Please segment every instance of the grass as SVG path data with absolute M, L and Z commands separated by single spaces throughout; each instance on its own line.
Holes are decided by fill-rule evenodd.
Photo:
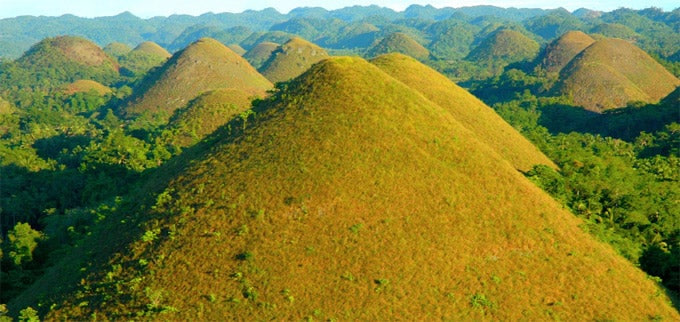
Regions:
M 539 50 L 539 44 L 521 33 L 510 29 L 500 29 L 493 32 L 468 54 L 466 60 L 472 61 L 481 64 L 496 64 L 500 61 L 506 65 L 511 63 L 528 60 L 535 58 Z
M 265 91 L 272 88 L 272 84 L 261 75 L 244 59 L 214 39 L 203 38 L 177 53 L 160 68 L 148 75 L 142 83 L 134 90 L 134 94 L 123 108 L 122 113 L 127 117 L 131 117 L 145 113 L 157 114 L 161 111 L 168 115 L 172 115 L 176 110 L 185 106 L 193 99 L 202 93 L 212 90 L 227 88 L 239 90 L 251 95 L 265 96 Z
M 243 57 L 253 66 L 257 69 L 260 69 L 265 62 L 269 59 L 272 54 L 280 45 L 272 42 L 263 42 L 258 44 L 253 48 L 244 54 Z
M 539 67 L 544 70 L 552 73 L 559 72 L 577 55 L 590 45 L 596 41 L 593 38 L 580 31 L 569 31 L 555 40 L 546 47 L 539 58 Z
M 605 38 L 594 43 L 574 58 L 562 71 L 561 80 L 556 86 L 555 91 L 559 94 L 567 95 L 573 98 L 574 103 L 592 111 L 601 112 L 608 109 L 626 106 L 630 101 L 640 101 L 648 103 L 655 103 L 670 93 L 679 85 L 680 81 L 641 49 L 625 40 L 610 38 Z
M 99 83 L 95 81 L 89 80 L 78 80 L 74 82 L 65 86 L 63 92 L 69 95 L 82 92 L 86 93 L 92 91 L 96 92 L 100 95 L 104 95 L 112 92 L 110 88 Z
M 425 60 L 429 58 L 430 54 L 428 50 L 405 33 L 397 32 L 387 36 L 368 50 L 367 56 L 374 57 L 384 54 L 391 53 L 399 53 L 410 56 L 419 60 Z
M 259 69 L 263 75 L 273 83 L 287 81 L 298 76 L 304 72 L 315 63 L 329 57 L 328 53 L 320 47 L 299 37 L 294 37 L 273 51 L 267 61 L 263 63 L 262 67 Z
M 255 116 L 245 129 L 223 127 L 177 159 L 166 163 L 132 194 L 138 199 L 119 211 L 130 222 L 121 225 L 121 217 L 108 216 L 109 232 L 100 231 L 48 271 L 36 285 L 10 304 L 10 308 L 29 306 L 42 293 L 46 308 L 56 303 L 45 319 L 86 319 L 93 315 L 109 319 L 129 319 L 149 302 L 142 290 L 163 290 L 164 297 L 155 305 L 176 308 L 157 319 L 250 320 L 320 318 L 352 320 L 417 319 L 496 320 L 545 319 L 547 308 L 555 318 L 567 320 L 598 319 L 638 320 L 658 315 L 674 321 L 680 317 L 645 274 L 579 228 L 580 221 L 516 171 L 514 167 L 457 120 L 452 113 L 363 59 L 341 57 L 321 61 L 271 98 L 254 107 Z M 102 249 L 83 277 L 76 274 L 73 291 L 62 287 L 60 272 L 86 260 L 81 254 Z M 248 234 L 223 234 L 220 239 L 203 237 L 205 231 L 233 232 L 246 225 Z M 152 244 L 141 241 L 138 236 L 157 228 L 162 233 Z M 103 276 L 114 264 L 120 264 L 115 283 L 105 282 Z M 236 258 L 246 250 L 253 255 L 248 261 Z M 347 229 L 362 222 L 358 236 Z M 144 269 L 132 264 L 142 259 L 149 259 Z M 205 301 L 204 294 L 217 294 L 216 302 Z M 172 240 L 165 233 L 174 225 L 177 229 Z M 261 218 L 252 217 L 253 210 L 265 212 Z M 225 272 L 225 277 L 215 277 L 214 271 Z M 503 282 L 494 283 L 490 276 L 496 276 Z M 314 252 L 304 251 L 312 244 Z
M 141 43 L 136 47 L 135 47 L 133 51 L 147 54 L 155 56 L 161 58 L 166 59 L 171 57 L 171 54 L 165 49 L 160 46 L 154 42 L 146 41 Z

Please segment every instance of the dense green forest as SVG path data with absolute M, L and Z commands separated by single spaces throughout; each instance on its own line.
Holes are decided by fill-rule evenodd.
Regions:
M 44 38 L 64 34 L 83 36 L 102 46 L 116 41 L 133 47 L 146 40 L 176 52 L 202 37 L 212 37 L 225 44 L 240 44 L 246 51 L 267 40 L 282 44 L 296 34 L 328 50 L 330 54 L 372 55 L 381 40 L 395 35 L 422 45 L 418 59 L 467 88 L 531 141 L 559 167 L 540 165 L 523 174 L 551 195 L 576 216 L 583 219 L 583 229 L 611 246 L 659 282 L 674 296 L 680 295 L 680 90 L 676 90 L 658 102 L 629 102 L 627 106 L 595 113 L 576 105 L 571 97 L 551 90 L 561 76 L 538 69 L 540 52 L 548 43 L 570 30 L 581 30 L 595 38 L 613 37 L 631 40 L 676 77 L 680 76 L 680 8 L 668 13 L 656 8 L 641 10 L 620 9 L 604 12 L 479 7 L 438 9 L 413 5 L 402 13 L 379 7 L 354 7 L 330 11 L 305 7 L 283 14 L 271 9 L 233 14 L 207 14 L 196 17 L 183 15 L 142 19 L 127 13 L 112 17 L 86 19 L 73 16 L 49 17 L 20 17 L 0 20 L 0 34 L 11 35 L 0 40 L 0 78 L 0 206 L 1 250 L 0 303 L 8 303 L 24 291 L 64 254 L 75 250 L 103 223 L 118 215 L 138 197 L 128 193 L 142 188 L 148 178 L 158 177 L 157 168 L 192 153 L 192 146 L 180 145 L 172 137 L 183 129 L 143 116 L 133 120 L 125 118 L 119 110 L 139 91 L 148 87 L 145 76 L 160 72 L 165 58 L 122 53 L 96 66 L 84 66 L 64 59 L 48 42 L 29 47 Z M 112 91 L 64 91 L 66 85 L 82 79 L 97 81 Z M 254 109 L 241 112 L 224 126 L 237 131 L 256 116 L 257 99 Z M 521 52 L 506 53 L 513 45 L 497 39 L 502 32 L 527 44 Z M 270 93 L 279 93 L 291 83 L 282 81 Z M 20 312 L 25 318 L 37 314 L 31 307 Z M 48 308 L 34 308 L 43 314 Z

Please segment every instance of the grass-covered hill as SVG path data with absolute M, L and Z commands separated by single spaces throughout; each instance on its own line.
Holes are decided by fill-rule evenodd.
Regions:
M 123 56 L 133 50 L 132 49 L 132 48 L 126 44 L 118 42 L 112 42 L 103 47 L 103 51 L 109 55 L 115 58 L 117 58 Z
M 231 88 L 243 91 L 251 95 L 264 95 L 266 90 L 272 88 L 272 84 L 255 70 L 247 61 L 216 40 L 208 38 L 203 38 L 177 53 L 161 67 L 155 70 L 144 79 L 131 98 L 121 110 L 122 114 L 127 117 L 148 113 L 155 115 L 162 112 L 161 118 L 167 119 L 178 109 L 185 106 L 193 99 L 202 93 L 207 91 L 224 88 Z
M 512 63 L 531 60 L 535 58 L 539 51 L 539 44 L 535 41 L 521 33 L 510 29 L 500 28 L 492 33 L 487 37 L 467 55 L 465 59 L 480 65 L 485 66 L 493 70 L 497 73 L 504 67 Z
M 468 92 L 435 70 L 406 56 L 398 54 L 388 54 L 372 59 L 372 63 L 391 76 L 423 94 L 426 98 L 442 107 L 454 116 L 457 121 L 476 134 L 476 138 L 490 147 L 507 160 L 516 168 L 522 171 L 528 171 L 535 165 L 540 164 L 554 166 L 552 162 L 532 144 L 499 116 L 488 106 Z
M 244 48 L 237 44 L 231 44 L 227 46 L 229 48 L 233 51 L 239 55 L 243 56 L 246 52 L 246 51 Z
M 259 70 L 263 75 L 273 83 L 285 81 L 289 80 L 300 75 L 315 63 L 329 57 L 328 53 L 322 48 L 310 42 L 298 37 L 294 37 L 273 51 L 268 60 L 262 66 Z
M 331 58 L 314 66 L 270 99 L 255 107 L 256 117 L 232 122 L 231 132 L 226 126 L 183 157 L 185 162 L 169 163 L 142 190 L 146 196 L 119 210 L 127 217 L 109 216 L 96 232 L 9 305 L 10 309 L 26 306 L 42 296 L 47 319 L 127 319 L 140 317 L 175 320 L 355 319 L 544 320 L 628 320 L 680 318 L 661 289 L 640 270 L 581 230 L 578 220 L 514 169 L 513 165 L 481 141 L 446 109 L 361 58 Z
M 542 52 L 538 59 L 538 67 L 547 72 L 553 73 L 558 72 L 568 64 L 572 59 L 595 41 L 592 37 L 580 31 L 569 31 L 550 43 Z
M 251 95 L 238 89 L 233 89 L 229 88 L 210 91 L 202 94 L 190 102 L 187 107 L 180 110 L 170 121 L 163 135 L 164 142 L 182 147 L 193 145 L 216 130 L 216 129 L 232 120 L 235 116 L 247 110 L 251 107 Z
M 139 44 L 133 51 L 136 52 L 144 53 L 166 59 L 171 57 L 171 54 L 165 49 L 154 42 L 146 41 Z
M 395 32 L 385 37 L 372 47 L 368 51 L 366 55 L 370 57 L 376 57 L 383 54 L 392 53 L 399 53 L 407 55 L 419 60 L 424 60 L 429 58 L 430 54 L 428 50 L 408 35 L 401 32 Z
M 138 77 L 142 76 L 152 68 L 162 65 L 171 55 L 168 51 L 153 42 L 148 41 L 139 44 L 139 45 L 129 52 L 119 57 L 118 60 L 121 66 L 121 74 L 127 76 Z
M 100 95 L 104 95 L 112 92 L 110 88 L 99 83 L 95 81 L 89 80 L 78 80 L 74 82 L 67 85 L 63 87 L 63 92 L 67 94 L 84 93 L 88 92 L 93 91 Z
M 592 111 L 600 112 L 607 109 L 622 107 L 631 101 L 656 102 L 667 95 L 680 85 L 680 81 L 645 52 L 626 40 L 607 38 L 597 41 L 578 55 L 562 70 L 559 82 L 556 86 L 556 92 L 573 98 L 574 103 Z
M 276 43 L 270 42 L 263 42 L 258 44 L 250 50 L 246 52 L 243 56 L 251 65 L 257 69 L 261 68 L 263 64 L 267 61 L 272 54 L 280 45 Z
M 90 41 L 83 38 L 71 36 L 62 36 L 53 38 L 47 38 L 35 45 L 15 62 L 26 74 L 25 84 L 33 87 L 50 89 L 81 79 L 89 79 L 108 84 L 116 79 L 118 75 L 118 64 L 99 47 Z

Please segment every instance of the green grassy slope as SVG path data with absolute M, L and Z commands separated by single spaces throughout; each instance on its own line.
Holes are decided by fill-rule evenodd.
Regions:
M 419 60 L 424 60 L 429 58 L 430 54 L 428 50 L 405 33 L 397 32 L 389 35 L 384 38 L 374 46 L 369 49 L 366 56 L 375 57 L 383 54 L 392 53 L 399 53 L 407 55 Z
M 117 42 L 112 42 L 103 47 L 103 51 L 109 55 L 115 58 L 117 58 L 126 54 L 130 52 L 132 49 L 131 47 L 123 43 Z
M 139 44 L 132 52 L 137 52 L 144 53 L 155 56 L 167 59 L 171 57 L 171 54 L 165 49 L 154 42 L 146 41 Z
M 605 38 L 594 43 L 573 59 L 561 72 L 560 81 L 556 86 L 557 93 L 572 97 L 575 103 L 593 111 L 599 112 L 607 109 L 625 106 L 629 101 L 655 102 L 667 95 L 679 85 L 680 81 L 646 53 L 634 45 L 624 40 L 612 38 Z
M 538 43 L 517 31 L 506 29 L 500 29 L 493 32 L 468 54 L 466 58 L 468 60 L 480 63 L 490 63 L 496 61 L 501 61 L 507 64 L 520 61 L 533 59 L 537 55 L 539 48 Z
M 110 88 L 99 83 L 95 81 L 89 80 L 78 80 L 74 82 L 67 85 L 63 88 L 64 93 L 68 94 L 72 94 L 81 92 L 85 92 L 94 91 L 101 95 L 104 95 L 112 92 Z
M 160 169 L 159 177 L 141 189 L 140 204 L 121 209 L 121 213 L 137 212 L 144 225 L 132 243 L 120 237 L 140 230 L 135 221 L 108 218 L 113 233 L 95 233 L 79 249 L 50 271 L 33 287 L 9 305 L 19 308 L 43 292 L 58 289 L 57 279 L 70 279 L 78 285 L 53 307 L 46 319 L 130 319 L 138 316 L 174 320 L 364 319 L 536 320 L 551 319 L 641 320 L 656 317 L 672 320 L 680 318 L 661 291 L 641 271 L 578 228 L 580 222 L 514 169 L 510 164 L 457 121 L 450 112 L 360 58 L 332 58 L 316 65 L 271 99 L 256 107 L 257 117 L 249 121 L 243 132 L 222 130 L 184 157 L 186 161 Z M 74 277 L 59 274 L 65 267 L 76 267 Z M 78 267 L 93 273 L 81 279 Z
M 422 93 L 427 98 L 447 110 L 463 125 L 476 134 L 478 139 L 493 148 L 501 155 L 508 160 L 518 169 L 522 171 L 527 171 L 537 164 L 555 166 L 548 158 L 499 116 L 488 106 L 444 76 L 427 66 L 403 55 L 397 54 L 389 54 L 375 58 L 371 62 L 390 75 Z
M 325 58 L 328 58 L 328 53 L 322 48 L 299 37 L 294 37 L 282 45 L 273 52 L 270 57 L 259 70 L 266 78 L 275 83 L 289 80 L 300 75 L 315 63 Z
M 203 92 L 223 88 L 231 88 L 240 90 L 252 95 L 264 95 L 265 91 L 271 88 L 272 84 L 261 75 L 241 57 L 216 40 L 208 38 L 203 38 L 177 53 L 160 68 L 146 78 L 138 88 L 122 111 L 124 117 L 131 117 L 144 113 L 156 114 L 160 112 L 165 113 L 168 119 L 174 111 L 182 107 Z
M 257 69 L 261 68 L 263 64 L 267 61 L 272 54 L 280 45 L 275 43 L 269 42 L 262 42 L 257 45 L 253 48 L 245 53 L 243 56 L 251 65 Z

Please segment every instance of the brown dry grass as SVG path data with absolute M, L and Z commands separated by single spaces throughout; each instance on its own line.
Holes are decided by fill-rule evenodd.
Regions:
M 256 69 L 260 69 L 265 62 L 270 58 L 272 54 L 280 45 L 275 43 L 269 42 L 261 42 L 242 56 L 252 64 Z
M 74 82 L 65 86 L 63 92 L 69 95 L 77 93 L 84 92 L 94 91 L 99 94 L 104 95 L 112 92 L 110 88 L 95 81 L 89 80 L 78 80 Z
M 83 38 L 72 36 L 62 36 L 49 39 L 51 45 L 56 48 L 65 56 L 70 60 L 88 66 L 111 66 L 111 68 L 116 68 L 117 64 L 99 47 L 90 41 Z
M 558 72 L 563 68 L 577 55 L 590 45 L 596 41 L 593 38 L 580 31 L 569 31 L 548 45 L 543 52 L 540 58 L 539 67 L 548 72 Z

